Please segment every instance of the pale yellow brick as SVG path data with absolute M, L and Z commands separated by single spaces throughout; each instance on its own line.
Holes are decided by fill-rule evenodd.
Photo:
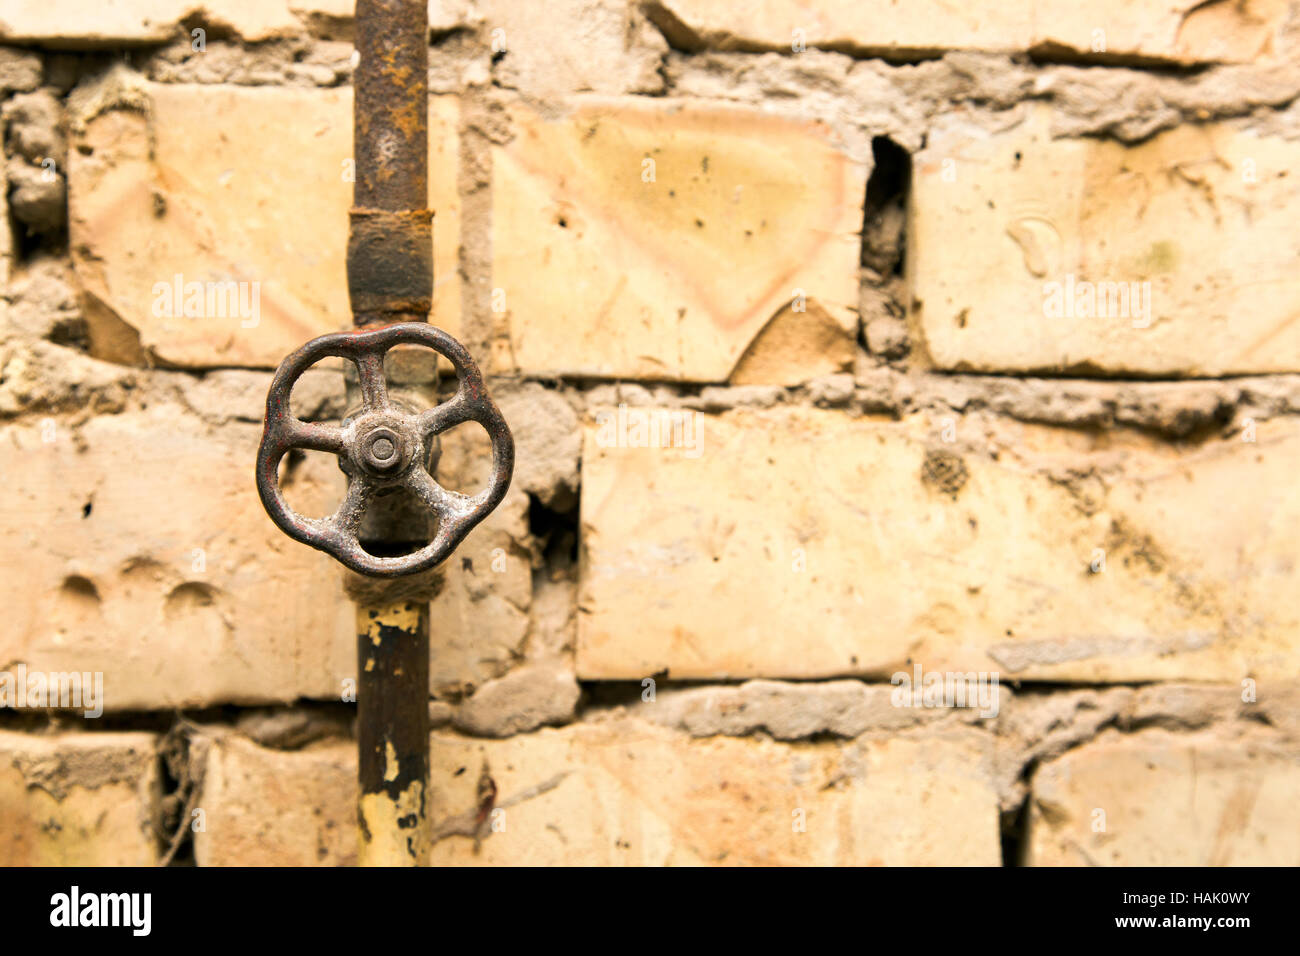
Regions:
M 1112 730 L 1042 766 L 1033 774 L 1026 861 L 1031 866 L 1294 866 L 1300 863 L 1300 843 L 1294 823 L 1295 794 L 1300 786 L 1300 756 L 1294 748 L 1252 734 L 1241 739 L 1220 728 L 1186 735 L 1154 729 L 1128 736 Z
M 1129 148 L 1108 139 L 1052 139 L 1050 108 L 1026 109 L 1024 121 L 992 134 L 955 122 L 931 132 L 928 148 L 916 157 L 908 255 L 913 317 L 933 362 L 941 368 L 987 371 L 1065 370 L 1142 375 L 1219 375 L 1300 370 L 1300 278 L 1295 269 L 1294 212 L 1300 205 L 1300 185 L 1291 174 L 1300 160 L 1300 144 L 1226 124 L 1183 126 Z M 1096 295 L 1096 308 L 1087 305 L 1085 284 L 1123 284 L 1127 306 L 1117 286 Z
M 482 27 L 495 55 L 493 76 L 497 83 L 542 99 L 560 98 L 574 92 L 616 93 L 661 91 L 665 82 L 659 70 L 667 46 L 661 34 L 633 12 L 636 6 L 624 0 L 550 0 L 546 3 L 521 3 L 516 0 L 474 0 L 474 8 L 482 20 Z
M 695 738 L 630 719 L 591 722 L 492 742 L 477 742 L 435 733 L 431 756 L 434 805 L 452 816 L 471 810 L 482 761 L 487 760 L 498 788 L 499 825 L 475 853 L 472 838 L 454 835 L 434 845 L 434 865 L 999 865 L 998 802 L 987 772 L 987 736 L 975 731 L 791 745 L 755 738 Z
M 989 774 L 989 737 L 964 729 L 888 738 L 866 736 L 853 741 L 786 744 L 755 738 L 697 738 L 631 718 L 618 718 L 485 742 L 440 732 L 431 737 L 431 815 L 440 833 L 430 860 L 435 865 L 945 864 L 997 865 L 1000 859 L 997 799 Z M 202 800 L 209 832 L 195 836 L 200 865 L 354 864 L 355 751 L 351 744 L 324 745 L 302 752 L 273 752 L 244 741 L 227 740 L 212 746 Z M 475 853 L 473 837 L 452 834 L 476 815 L 476 789 L 485 761 L 498 789 L 496 828 Z
M 82 131 L 70 161 L 70 228 L 74 263 L 84 291 L 93 353 L 116 361 L 141 362 L 147 354 L 179 366 L 276 366 L 287 353 L 317 335 L 350 327 L 344 258 L 353 185 L 348 179 L 353 119 L 350 91 L 149 84 L 117 74 L 95 93 L 80 94 Z M 442 96 L 430 99 L 430 204 L 435 210 L 434 270 L 435 274 L 434 324 L 459 335 L 458 100 Z M 178 313 L 186 304 L 165 296 L 179 274 L 185 283 L 242 282 L 249 302 L 256 282 L 258 311 L 251 319 L 228 307 L 198 317 L 166 316 L 168 301 Z
M 0 17 L 0 40 L 24 43 L 36 43 L 56 47 L 92 47 L 131 43 L 155 43 L 190 37 L 182 22 L 197 15 L 207 23 L 230 29 L 247 41 L 261 41 L 300 32 L 300 23 L 291 14 L 287 0 L 110 0 L 89 4 L 81 0 L 8 0 Z
M 231 421 L 215 428 L 173 406 L 155 405 L 146 411 L 94 417 L 78 428 L 61 419 L 8 425 L 0 431 L 0 466 L 10 482 L 0 514 L 0 599 L 7 612 L 0 634 L 0 661 L 22 661 L 34 670 L 102 672 L 107 710 L 183 707 L 225 702 L 290 701 L 301 696 L 339 700 L 343 680 L 355 673 L 353 608 L 343 595 L 337 566 L 332 560 L 283 536 L 264 513 L 254 486 L 253 465 L 260 427 Z M 307 460 L 296 474 L 293 500 L 311 515 L 334 511 L 339 471 L 333 461 Z
M 199 866 L 282 866 L 355 865 L 357 860 L 356 803 L 357 754 L 354 743 L 333 741 L 315 744 L 299 751 L 280 751 L 262 747 L 234 734 L 206 738 L 195 753 L 203 780 L 197 807 L 203 811 L 204 829 L 193 834 L 195 858 Z
M 674 447 L 642 447 L 654 439 L 649 424 L 598 415 L 588 429 L 584 453 L 578 671 L 580 678 L 640 679 L 666 671 L 672 678 L 815 677 L 857 673 L 886 677 L 919 663 L 925 670 L 994 671 L 1010 677 L 1092 682 L 1183 678 L 1234 681 L 1249 675 L 1295 676 L 1300 670 L 1300 618 L 1293 597 L 1300 500 L 1293 473 L 1300 450 L 1300 428 L 1286 419 L 1259 423 L 1257 442 L 1214 440 L 1183 449 L 1130 433 L 1091 434 L 1049 427 L 916 416 L 898 422 L 849 417 L 837 412 L 790 409 L 699 417 Z M 673 435 L 661 424 L 658 445 L 668 446 Z M 942 441 L 948 425 L 958 442 Z
M 1031 50 L 1050 55 L 1166 60 L 1182 63 L 1246 61 L 1275 52 L 1272 45 L 1290 10 L 1286 0 L 1250 0 L 1237 4 L 1207 4 L 1197 0 L 1113 0 L 1083 4 L 1062 0 L 968 0 L 957 7 L 939 0 L 911 0 L 902 4 L 888 0 L 654 0 L 649 5 L 651 16 L 679 46 L 731 49 L 764 48 L 791 51 L 798 47 L 841 49 L 895 56 L 931 55 L 949 50 L 1018 51 Z
M 493 287 L 508 321 L 509 339 L 497 363 L 529 373 L 724 382 L 768 324 L 786 317 L 820 345 L 817 350 L 794 350 L 786 363 L 765 362 L 761 370 L 766 381 L 787 384 L 839 370 L 851 363 L 855 338 L 859 233 L 865 184 L 865 167 L 847 158 L 826 128 L 744 109 L 695 103 L 579 97 L 560 118 L 544 118 L 519 105 L 511 109 L 515 136 L 493 154 Z
M 152 866 L 159 860 L 158 824 L 160 782 L 155 735 L 147 733 L 75 733 L 37 735 L 0 731 L 0 866 Z

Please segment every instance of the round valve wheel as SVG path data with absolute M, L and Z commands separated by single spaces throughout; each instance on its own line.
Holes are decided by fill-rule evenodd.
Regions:
M 277 370 L 268 395 L 264 432 L 258 454 L 256 486 L 269 515 L 288 536 L 329 554 L 354 571 L 375 577 L 392 577 L 424 571 L 444 561 L 474 527 L 501 502 L 510 484 L 514 458 L 513 440 L 504 418 L 485 390 L 480 371 L 464 347 L 444 331 L 423 323 L 404 323 L 368 330 L 319 336 L 286 358 Z M 417 552 L 397 557 L 376 557 L 362 547 L 358 534 L 367 505 L 378 492 L 399 486 L 408 490 L 439 520 L 432 540 Z M 386 351 L 398 344 L 420 344 L 438 351 L 452 363 L 458 378 L 458 389 L 451 399 L 423 412 L 412 413 L 390 402 L 382 364 Z M 279 487 L 278 466 L 283 456 L 296 447 L 338 454 L 350 481 L 343 501 L 333 516 L 317 519 L 303 517 L 288 506 Z M 357 365 L 363 407 L 340 426 L 303 422 L 292 415 L 289 400 L 293 385 L 303 372 L 325 357 L 342 357 Z M 492 474 L 487 488 L 470 497 L 441 487 L 424 466 L 438 434 L 470 420 L 483 425 L 492 442 Z

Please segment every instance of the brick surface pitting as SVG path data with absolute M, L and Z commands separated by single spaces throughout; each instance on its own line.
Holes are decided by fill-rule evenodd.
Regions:
M 6 428 L 0 454 L 10 487 L 0 526 L 6 569 L 0 580 L 7 621 L 0 633 L 0 661 L 23 661 L 34 670 L 103 672 L 106 709 L 111 711 L 194 706 L 230 701 L 288 701 L 302 696 L 339 700 L 344 679 L 354 674 L 353 611 L 341 592 L 338 572 L 325 555 L 288 543 L 264 515 L 250 476 L 260 428 L 231 422 L 214 429 L 174 406 L 157 406 L 147 411 L 97 417 L 78 427 L 64 419 Z M 341 481 L 317 462 L 306 462 L 299 472 L 294 495 L 299 506 L 316 514 L 330 513 Z

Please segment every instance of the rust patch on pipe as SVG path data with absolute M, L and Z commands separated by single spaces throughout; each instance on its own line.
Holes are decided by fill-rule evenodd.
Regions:
M 432 254 L 433 244 L 433 211 L 426 209 L 395 211 L 354 207 L 350 212 L 350 229 L 347 256 L 348 289 L 356 326 L 408 320 L 411 315 L 426 317 L 432 308 L 433 278 Z
M 399 321 L 427 321 L 432 299 L 432 213 L 428 208 L 428 21 L 427 6 L 417 0 L 357 0 L 355 18 L 356 48 L 361 58 L 355 73 L 354 147 L 356 175 L 347 264 L 349 290 L 356 326 Z

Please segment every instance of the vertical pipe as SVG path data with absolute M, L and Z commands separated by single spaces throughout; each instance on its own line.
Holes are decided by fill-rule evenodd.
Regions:
M 427 321 L 432 299 L 432 211 L 428 209 L 428 11 L 423 0 L 357 0 L 355 17 L 356 47 L 360 57 L 354 76 L 354 154 L 356 173 L 347 262 L 349 293 L 356 326 L 399 321 Z
M 402 601 L 382 607 L 358 607 L 358 715 L 360 796 L 358 805 L 359 861 L 362 866 L 417 866 L 426 864 L 429 849 L 427 820 L 429 727 L 428 722 L 429 652 L 429 607 L 427 601 Z
M 428 208 L 428 0 L 356 0 L 355 27 L 359 60 L 354 79 L 354 154 L 356 173 L 347 258 L 349 295 L 356 327 L 406 321 L 427 321 L 432 301 L 432 213 Z M 364 866 L 415 866 L 427 863 L 429 628 L 428 602 L 371 600 L 358 606 L 359 863 Z

